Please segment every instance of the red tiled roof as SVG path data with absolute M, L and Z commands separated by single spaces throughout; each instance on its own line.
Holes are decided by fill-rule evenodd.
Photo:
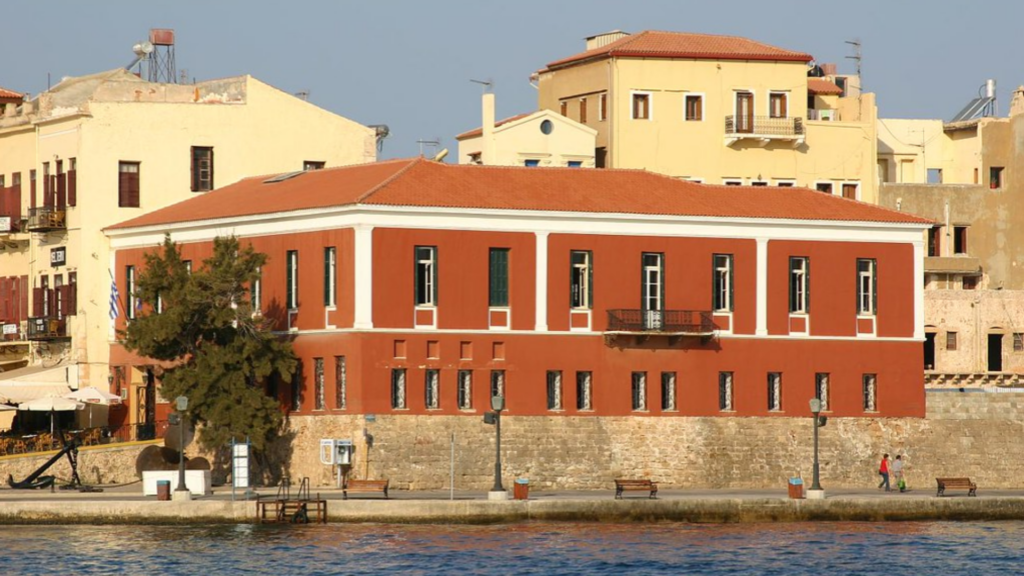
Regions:
M 633 35 L 630 35 L 600 47 L 549 63 L 547 67 L 551 69 L 590 60 L 613 57 L 637 57 L 717 60 L 755 60 L 808 62 L 813 59 L 811 55 L 787 50 L 741 37 L 676 32 L 644 31 Z
M 0 98 L 8 99 L 12 98 L 16 99 L 23 98 L 24 95 L 20 93 L 0 87 Z
M 847 221 L 900 223 L 931 223 L 926 219 L 872 205 L 800 188 L 717 186 L 698 184 L 639 170 L 505 167 L 445 164 L 418 158 L 389 161 L 306 172 L 296 177 L 267 184 L 267 176 L 248 179 L 110 227 L 120 229 L 354 205 L 608 213 L 700 217 Z
M 838 95 L 842 94 L 842 88 L 833 82 L 822 78 L 808 78 L 808 92 L 812 94 L 829 95 Z
M 495 122 L 495 128 L 499 127 L 503 125 L 527 117 L 533 113 L 523 113 Z M 460 140 L 480 136 L 482 135 L 482 128 L 478 128 L 462 133 L 456 136 L 456 140 Z

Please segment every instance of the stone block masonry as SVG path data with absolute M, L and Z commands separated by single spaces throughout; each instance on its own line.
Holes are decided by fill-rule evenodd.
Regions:
M 503 478 L 508 489 L 514 477 L 529 477 L 533 489 L 586 490 L 611 489 L 614 478 L 645 477 L 658 481 L 664 488 L 785 488 L 788 478 L 799 475 L 810 481 L 812 460 L 811 418 L 757 417 L 585 417 L 567 416 L 521 417 L 505 415 L 502 426 Z M 928 392 L 926 418 L 834 418 L 821 431 L 821 475 L 824 488 L 865 488 L 878 483 L 877 467 L 882 453 L 904 454 L 908 484 L 916 490 L 934 490 L 936 476 L 970 476 L 983 489 L 1024 487 L 1024 417 L 1024 391 L 943 391 Z M 483 424 L 481 414 L 461 416 L 425 416 L 379 415 L 367 422 L 362 415 L 291 417 L 289 424 L 294 440 L 274 447 L 271 454 L 285 463 L 293 478 L 310 477 L 314 486 L 334 486 L 331 468 L 319 463 L 318 447 L 320 438 L 350 438 L 357 445 L 350 474 L 354 478 L 389 478 L 394 489 L 431 490 L 449 487 L 451 434 L 455 434 L 455 488 L 487 491 L 493 483 L 494 427 Z M 369 448 L 364 431 L 373 438 Z

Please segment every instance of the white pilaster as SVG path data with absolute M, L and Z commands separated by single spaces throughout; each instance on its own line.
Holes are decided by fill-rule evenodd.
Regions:
M 759 336 L 764 336 L 768 335 L 767 326 L 767 301 L 768 279 L 768 238 L 756 238 L 756 327 L 755 334 Z
M 914 338 L 923 340 L 925 336 L 924 330 L 925 318 L 924 289 L 924 241 L 913 242 L 914 276 L 913 275 L 914 284 Z
M 372 234 L 374 226 L 362 225 L 356 225 L 354 229 L 354 262 L 355 274 L 354 283 L 355 287 L 354 296 L 354 317 L 353 328 L 360 329 L 373 329 L 372 315 L 373 271 L 372 265 L 373 253 Z
M 536 232 L 536 286 L 535 309 L 535 331 L 547 331 L 547 314 L 548 264 L 548 232 Z

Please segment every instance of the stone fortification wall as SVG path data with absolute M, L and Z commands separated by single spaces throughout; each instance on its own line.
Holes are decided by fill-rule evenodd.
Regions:
M 528 477 L 536 489 L 609 489 L 617 477 L 651 477 L 667 488 L 784 488 L 787 478 L 798 474 L 810 482 L 812 457 L 812 431 L 810 418 L 512 417 L 502 419 L 502 448 L 506 487 L 514 476 Z M 919 489 L 931 489 L 935 476 L 971 476 L 983 488 L 1023 487 L 1021 456 L 1024 451 L 1024 392 L 974 391 L 929 391 L 926 419 L 858 418 L 831 419 L 820 432 L 822 484 L 827 488 L 865 488 L 877 483 L 877 466 L 882 452 L 905 454 L 908 482 Z M 483 423 L 480 416 L 377 416 L 369 423 L 360 416 L 295 417 L 290 420 L 291 451 L 280 445 L 272 453 L 295 478 L 309 476 L 314 486 L 332 486 L 335 481 L 329 467 L 319 463 L 318 447 L 320 438 L 352 439 L 357 446 L 350 474 L 356 478 L 389 478 L 396 489 L 441 489 L 449 487 L 451 435 L 455 434 L 455 488 L 487 490 L 493 483 L 494 428 Z M 364 429 L 373 439 L 368 452 Z
M 135 465 L 138 454 L 149 444 L 112 447 L 90 447 L 80 450 L 78 456 L 78 473 L 83 483 L 91 485 L 130 483 L 140 479 L 136 474 Z M 27 477 L 53 456 L 54 451 L 39 455 L 22 455 L 0 457 L 0 480 L 6 488 L 6 480 L 9 474 L 19 481 Z M 67 458 L 63 457 L 43 474 L 56 476 L 59 483 L 65 483 L 70 479 L 71 471 Z

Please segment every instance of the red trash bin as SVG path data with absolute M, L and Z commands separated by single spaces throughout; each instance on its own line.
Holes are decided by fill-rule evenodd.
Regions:
M 513 498 L 516 500 L 528 500 L 529 492 L 529 479 L 521 478 L 515 480 L 513 488 Z
M 790 478 L 788 485 L 788 496 L 792 499 L 804 499 L 803 488 L 803 482 L 801 478 Z
M 166 480 L 157 480 L 157 501 L 171 501 L 170 481 Z

